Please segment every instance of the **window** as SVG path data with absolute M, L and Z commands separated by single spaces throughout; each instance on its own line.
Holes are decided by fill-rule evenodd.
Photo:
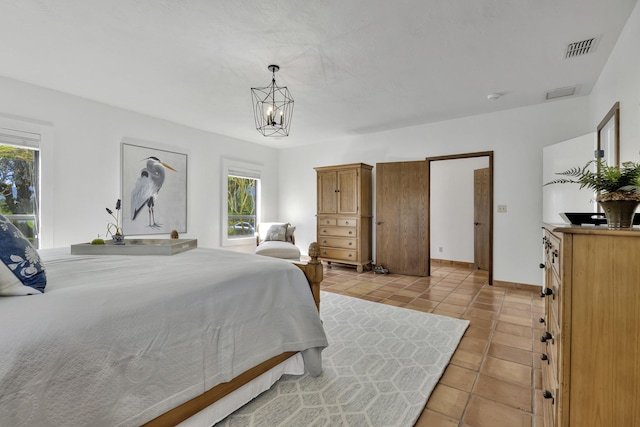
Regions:
M 39 162 L 39 147 L 40 135 L 0 128 L 0 213 L 8 218 L 32 243 L 35 247 L 39 249 Z
M 228 198 L 227 202 L 228 224 L 228 238 L 232 239 L 249 235 L 253 236 L 255 232 L 256 220 L 257 191 L 259 180 L 252 178 L 228 175 Z
M 255 234 L 258 217 L 260 197 L 260 186 L 261 166 L 244 162 L 223 159 L 223 175 L 223 193 L 227 197 L 223 207 L 222 236 L 222 246 L 228 246 L 248 243 L 255 240 Z

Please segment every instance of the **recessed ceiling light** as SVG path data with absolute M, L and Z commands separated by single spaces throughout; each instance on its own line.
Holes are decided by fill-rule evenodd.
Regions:
M 501 94 L 499 93 L 490 93 L 487 97 L 488 100 L 496 100 L 501 97 Z

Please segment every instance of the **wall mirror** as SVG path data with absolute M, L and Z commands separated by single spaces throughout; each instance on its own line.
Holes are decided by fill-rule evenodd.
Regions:
M 597 145 L 596 158 L 603 158 L 606 164 L 610 166 L 619 166 L 619 153 L 620 149 L 619 132 L 620 125 L 619 110 L 619 102 L 616 102 L 599 124 L 597 128 Z

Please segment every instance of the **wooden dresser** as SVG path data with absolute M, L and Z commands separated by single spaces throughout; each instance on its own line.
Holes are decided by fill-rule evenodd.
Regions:
M 604 426 L 640 426 L 640 230 L 616 231 L 597 227 L 561 226 L 545 225 L 543 239 L 545 262 L 545 286 L 540 294 L 545 300 L 545 317 L 539 320 L 545 324 L 545 332 L 540 338 L 543 343 L 542 364 L 542 383 L 545 426 L 599 427 Z
M 360 163 L 315 168 L 317 175 L 317 241 L 320 247 L 320 258 L 327 263 L 336 262 L 346 264 L 355 265 L 358 272 L 362 272 L 364 267 L 370 265 L 372 260 L 372 166 Z

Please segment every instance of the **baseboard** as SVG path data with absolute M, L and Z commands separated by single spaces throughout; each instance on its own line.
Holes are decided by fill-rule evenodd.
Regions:
M 459 261 L 447 260 L 437 259 L 431 258 L 431 265 L 434 266 L 452 266 L 466 268 L 472 268 L 474 267 L 474 263 L 465 262 Z
M 541 286 L 535 285 L 525 284 L 495 280 L 494 279 L 493 284 L 494 287 L 498 287 L 511 289 L 524 290 L 532 292 L 539 293 L 541 289 Z
M 512 282 L 493 280 L 493 286 L 498 287 L 511 289 L 524 290 L 537 293 L 540 292 L 541 286 L 537 285 L 524 284 Z M 449 266 L 467 268 L 474 268 L 474 263 L 458 261 L 438 259 L 431 258 L 431 267 L 444 267 Z

